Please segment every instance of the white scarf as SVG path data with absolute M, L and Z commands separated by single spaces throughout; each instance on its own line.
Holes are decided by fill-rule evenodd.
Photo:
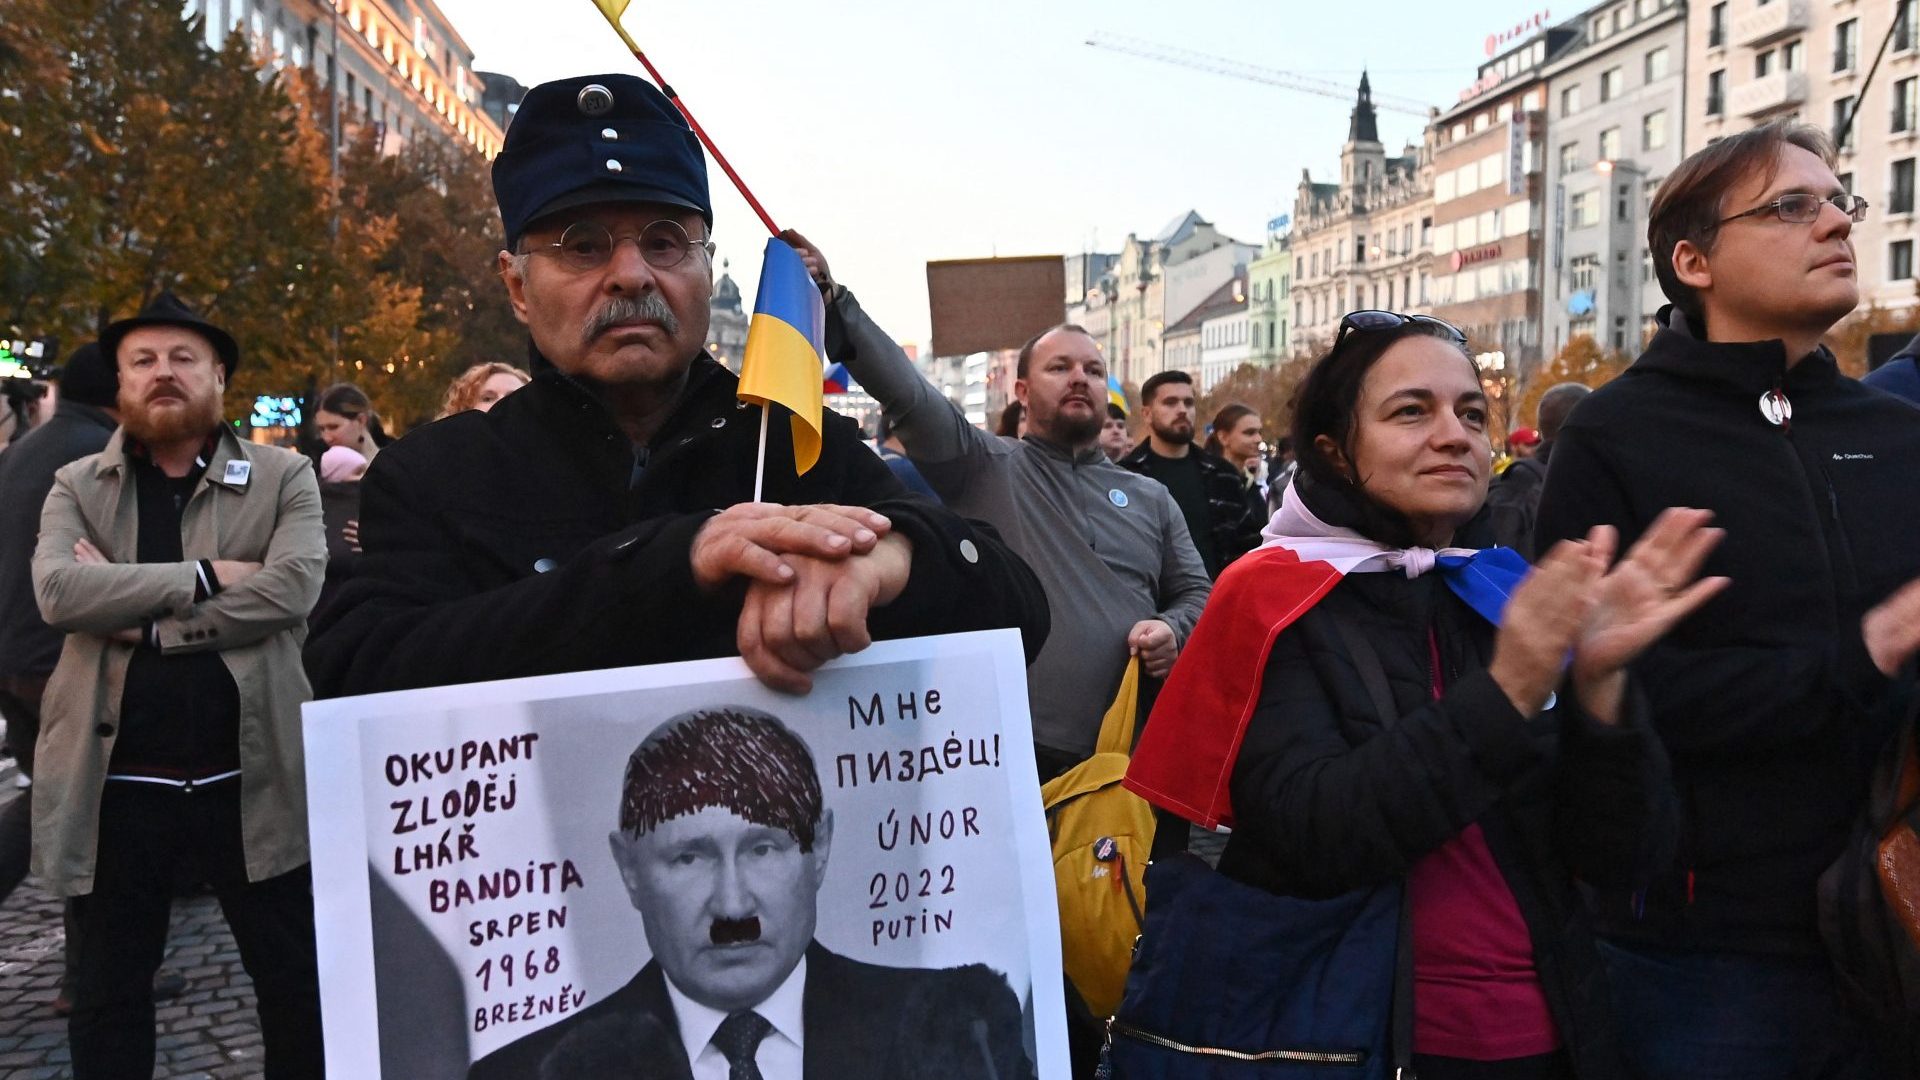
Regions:
M 1382 544 L 1348 528 L 1332 526 L 1323 521 L 1308 508 L 1299 494 L 1297 474 L 1285 491 L 1281 506 L 1264 530 L 1262 547 L 1282 547 L 1291 551 L 1304 562 L 1324 562 L 1343 574 L 1400 570 L 1409 578 L 1416 578 L 1432 570 L 1439 556 L 1473 556 L 1476 549 L 1414 547 L 1398 549 Z

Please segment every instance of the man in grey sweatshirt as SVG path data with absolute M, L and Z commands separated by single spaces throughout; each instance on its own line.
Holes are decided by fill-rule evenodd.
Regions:
M 1211 585 L 1180 510 L 1162 484 L 1113 465 L 1096 443 L 1106 415 L 1106 367 L 1092 338 L 1076 327 L 1057 327 L 1030 340 L 1020 353 L 1015 393 L 1026 409 L 1028 432 L 1023 439 L 997 437 L 974 426 L 920 374 L 896 343 L 865 314 L 849 290 L 831 282 L 823 256 L 796 232 L 781 237 L 794 246 L 826 293 L 828 350 L 879 404 L 910 459 L 950 509 L 991 524 L 1039 576 L 1054 617 L 1049 639 L 1028 672 L 1030 709 L 1042 779 L 1058 774 L 1092 754 L 1102 716 L 1114 697 L 1130 653 L 1141 656 L 1143 675 L 1164 677 L 1200 614 Z

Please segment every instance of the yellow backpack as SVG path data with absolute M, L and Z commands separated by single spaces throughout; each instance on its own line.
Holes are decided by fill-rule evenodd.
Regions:
M 1095 1017 L 1111 1017 L 1121 1001 L 1135 941 L 1141 931 L 1145 903 L 1144 876 L 1154 834 L 1154 819 L 1150 805 L 1123 787 L 1136 725 L 1139 667 L 1137 658 L 1129 661 L 1116 698 L 1105 715 L 1094 755 L 1041 787 L 1049 824 L 1060 915 L 1065 972 Z

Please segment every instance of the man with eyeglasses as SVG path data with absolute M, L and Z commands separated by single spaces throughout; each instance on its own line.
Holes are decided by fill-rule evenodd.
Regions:
M 1596 893 L 1595 909 L 1623 1046 L 1645 1080 L 1890 1077 L 1875 1027 L 1842 1001 L 1818 927 L 1817 879 L 1840 854 L 1865 800 L 1871 770 L 1911 693 L 1920 626 L 1920 431 L 1908 406 L 1842 375 L 1821 340 L 1859 301 L 1851 232 L 1868 208 L 1838 184 L 1831 141 L 1817 129 L 1777 122 L 1723 139 L 1682 162 L 1658 189 L 1649 216 L 1654 268 L 1671 304 L 1659 313 L 1660 329 L 1631 369 L 1577 405 L 1557 439 L 1537 519 L 1539 548 L 1613 524 L 1627 546 L 1666 506 L 1710 507 L 1727 536 L 1702 571 L 1733 583 L 1644 656 L 1637 671 L 1672 759 L 1684 817 L 1679 853 L 1670 865 L 1650 868 L 1643 889 Z
M 1031 655 L 1048 632 L 1047 605 L 1032 574 L 992 533 L 907 492 L 846 419 L 828 413 L 818 464 L 797 475 L 788 423 L 769 423 L 764 503 L 751 503 L 761 424 L 759 409 L 736 400 L 737 378 L 705 354 L 713 280 L 712 214 L 704 157 L 686 122 L 662 92 L 632 76 L 600 75 L 548 82 L 527 93 L 492 172 L 508 246 L 497 259 L 513 312 L 528 327 L 533 381 L 488 412 L 459 413 L 415 432 L 382 453 L 363 481 L 360 533 L 365 554 L 318 626 L 305 656 L 319 697 L 738 654 L 769 687 L 805 693 L 812 669 L 873 639 L 1018 626 Z

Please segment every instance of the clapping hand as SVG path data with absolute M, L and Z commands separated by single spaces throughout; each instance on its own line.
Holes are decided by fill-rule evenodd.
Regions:
M 1724 530 L 1710 527 L 1711 511 L 1671 507 L 1657 518 L 1628 553 L 1599 581 L 1588 617 L 1575 646 L 1571 675 L 1576 693 L 1586 711 L 1604 723 L 1617 720 L 1626 666 L 1686 617 L 1693 613 L 1730 583 L 1726 577 L 1699 578 L 1704 561 L 1724 537 Z M 1591 542 L 1610 560 L 1617 538 L 1611 526 L 1596 527 Z

